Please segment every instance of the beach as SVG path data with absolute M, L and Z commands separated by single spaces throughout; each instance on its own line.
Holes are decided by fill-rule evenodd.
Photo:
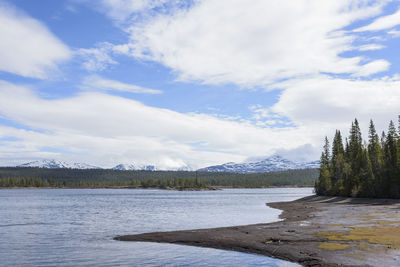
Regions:
M 115 240 L 126 241 L 155 242 L 187 245 L 213 248 L 259 254 L 298 263 L 304 266 L 399 266 L 400 262 L 400 200 L 309 196 L 295 201 L 268 203 L 268 206 L 282 210 L 281 221 L 272 223 L 204 229 L 164 232 L 157 232 L 132 235 L 116 236 Z

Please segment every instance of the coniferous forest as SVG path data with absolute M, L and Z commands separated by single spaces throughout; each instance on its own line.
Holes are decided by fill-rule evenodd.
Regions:
M 2 167 L 0 170 L 0 188 L 11 187 L 52 187 L 63 188 L 67 187 L 72 188 L 119 187 L 140 188 L 168 188 L 181 189 L 190 188 L 194 189 L 199 188 L 220 187 L 243 187 L 298 186 L 312 186 L 318 176 L 318 169 L 291 170 L 274 172 L 245 174 L 222 172 L 167 171 L 126 171 L 103 169 L 53 169 L 37 168 L 15 167 Z
M 336 130 L 331 147 L 326 136 L 325 142 L 321 158 L 319 177 L 315 184 L 315 190 L 318 195 L 345 196 L 352 197 L 393 198 L 400 198 L 400 141 L 399 137 L 400 127 L 400 117 L 398 130 L 392 120 L 390 121 L 387 133 L 384 132 L 379 136 L 375 128 L 374 122 L 370 120 L 368 136 L 368 142 L 363 141 L 358 121 L 356 119 L 352 122 L 349 135 L 343 143 L 341 132 Z

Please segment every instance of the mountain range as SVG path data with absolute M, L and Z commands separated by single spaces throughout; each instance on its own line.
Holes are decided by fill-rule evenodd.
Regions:
M 319 168 L 320 161 L 319 160 L 307 162 L 294 162 L 284 158 L 279 155 L 274 155 L 259 161 L 253 162 L 237 163 L 231 162 L 220 165 L 216 165 L 200 169 L 197 171 L 216 172 L 222 172 L 245 173 L 257 173 L 264 172 L 279 171 L 297 169 L 302 169 Z
M 98 169 L 99 167 L 83 163 L 67 163 L 65 162 L 52 159 L 45 159 L 43 160 L 39 160 L 26 163 L 16 166 L 19 167 L 29 167 L 50 168 L 62 168 L 81 169 Z
M 154 171 L 158 169 L 153 165 L 144 165 L 140 166 L 132 164 L 119 164 L 112 168 L 110 169 L 117 170 L 141 170 Z
M 274 155 L 258 161 L 239 163 L 231 162 L 219 165 L 211 166 L 204 168 L 198 169 L 198 171 L 211 172 L 222 172 L 245 173 L 253 173 L 277 171 L 296 169 L 301 169 L 318 168 L 320 161 L 300 162 L 296 162 L 286 159 L 279 155 Z M 67 163 L 62 161 L 51 159 L 45 159 L 30 162 L 19 165 L 16 167 L 28 167 L 51 168 L 89 169 L 101 169 L 101 167 L 96 166 L 83 163 Z M 151 171 L 162 170 L 153 165 L 120 164 L 119 164 L 109 169 L 118 170 L 144 170 Z M 193 171 L 188 166 L 183 168 L 177 169 L 177 171 Z

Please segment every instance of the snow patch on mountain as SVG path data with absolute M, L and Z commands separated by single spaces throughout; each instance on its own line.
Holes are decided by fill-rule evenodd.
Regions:
M 156 166 L 152 165 L 144 165 L 126 164 L 119 164 L 114 167 L 110 169 L 117 170 L 124 170 L 122 171 L 131 170 L 138 170 L 155 171 L 159 169 Z
M 52 159 L 46 159 L 42 160 L 39 160 L 26 163 L 16 166 L 19 167 L 28 167 L 49 168 L 54 169 L 59 168 L 80 169 L 100 169 L 100 167 L 83 163 L 67 163 L 65 162 Z
M 274 155 L 259 161 L 253 162 L 236 163 L 232 162 L 224 163 L 226 164 L 212 166 L 200 169 L 197 171 L 214 172 L 222 172 L 245 173 L 259 173 L 264 172 L 279 171 L 296 169 L 300 169 L 319 168 L 319 160 L 308 162 L 294 162 L 284 158 L 279 155 Z
M 42 160 L 38 160 L 18 165 L 15 167 L 27 167 L 48 168 L 55 169 L 59 168 L 80 169 L 107 169 L 127 171 L 132 170 L 138 170 L 153 171 L 164 170 L 154 165 L 138 165 L 133 163 L 125 164 L 119 164 L 111 168 L 102 168 L 84 163 L 69 163 L 53 159 L 44 159 Z M 190 171 L 192 170 L 189 166 L 185 166 L 170 170 L 174 171 Z
M 119 164 L 114 167 L 110 169 L 117 170 L 136 170 L 136 166 L 133 164 Z

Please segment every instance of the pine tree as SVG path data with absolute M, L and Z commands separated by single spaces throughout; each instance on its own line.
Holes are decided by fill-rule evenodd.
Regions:
M 355 119 L 351 126 L 349 138 L 348 150 L 348 159 L 351 166 L 351 172 L 347 180 L 344 181 L 344 184 L 346 195 L 351 196 L 355 196 L 358 194 L 360 183 L 360 175 L 361 162 L 362 144 L 362 140 L 360 128 L 357 119 Z
M 372 120 L 370 120 L 369 133 L 368 155 L 371 163 L 372 172 L 373 172 L 375 180 L 375 188 L 376 186 L 375 194 L 378 195 L 382 194 L 382 190 L 381 186 L 382 182 L 381 180 L 382 178 L 383 160 L 383 156 L 382 149 L 378 134 L 376 133 L 375 126 Z
M 375 177 L 373 171 L 371 162 L 369 158 L 367 149 L 363 148 L 361 153 L 360 156 L 360 168 L 359 172 L 360 182 L 360 187 L 359 196 L 366 197 L 375 197 L 377 194 L 375 184 Z
M 385 131 L 382 131 L 380 142 L 381 143 L 381 147 L 384 148 L 385 146 L 386 139 L 386 135 Z
M 315 190 L 317 195 L 326 195 L 330 193 L 331 189 L 331 180 L 330 173 L 329 169 L 330 153 L 329 141 L 327 137 L 325 137 L 325 141 L 322 154 L 321 153 L 320 168 L 320 174 L 318 179 L 315 185 Z
M 393 121 L 390 121 L 389 126 L 388 132 L 386 137 L 384 149 L 384 173 L 385 177 L 383 183 L 384 191 L 385 195 L 393 197 L 400 197 L 400 193 L 399 170 L 399 154 L 398 139 L 398 135 L 395 127 Z
M 343 145 L 342 137 L 340 131 L 337 130 L 334 137 L 332 148 L 332 157 L 330 165 L 331 167 L 331 175 L 332 193 L 336 195 L 342 195 L 344 190 L 343 185 L 343 181 L 347 175 L 346 170 L 348 169 L 347 164 L 345 158 L 345 153 Z
M 329 141 L 325 137 L 325 143 L 321 158 L 320 174 L 315 186 L 317 194 L 324 195 L 338 195 L 351 196 L 374 197 L 385 197 L 400 198 L 400 139 L 399 135 L 400 129 L 400 115 L 399 119 L 398 132 L 392 120 L 390 122 L 387 134 L 383 131 L 380 139 L 377 133 L 374 124 L 370 119 L 368 139 L 368 143 L 363 143 L 360 128 L 357 119 L 352 122 L 349 136 L 345 142 L 345 147 L 343 147 L 341 132 L 337 130 L 332 144 L 332 154 L 330 154 L 329 145 Z

